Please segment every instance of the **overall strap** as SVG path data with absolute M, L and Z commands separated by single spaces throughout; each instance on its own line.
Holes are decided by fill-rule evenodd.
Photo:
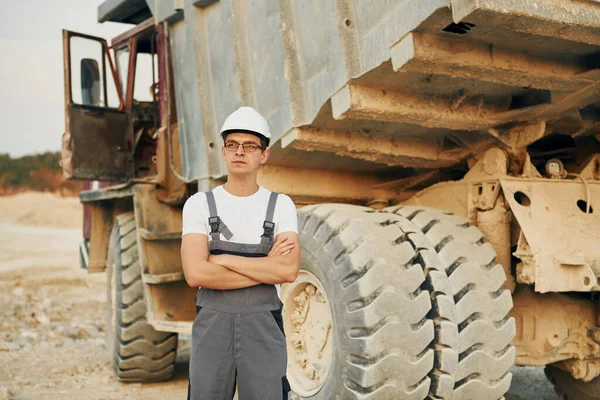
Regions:
M 266 215 L 265 220 L 263 226 L 263 234 L 261 237 L 261 244 L 269 245 L 273 243 L 274 237 L 274 229 L 275 225 L 273 221 L 274 213 L 275 208 L 278 196 L 278 193 L 272 192 L 270 196 Z
M 210 217 L 215 217 L 218 215 L 214 195 L 212 191 L 206 191 L 205 194 L 207 198 L 207 201 L 209 209 Z
M 209 217 L 209 224 L 211 228 L 210 234 L 213 241 L 220 241 L 220 234 L 222 233 L 227 240 L 230 240 L 233 235 L 228 228 L 220 218 L 217 213 L 217 209 L 215 200 L 214 195 L 212 191 L 205 192 L 209 209 L 210 216 Z

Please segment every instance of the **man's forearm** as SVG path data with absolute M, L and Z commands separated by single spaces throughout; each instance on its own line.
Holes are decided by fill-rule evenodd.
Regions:
M 228 269 L 237 273 L 242 274 L 251 279 L 268 284 L 277 284 L 289 282 L 293 282 L 297 277 L 299 266 L 291 257 L 283 256 L 259 257 L 260 258 L 229 255 L 218 255 L 209 257 L 210 262 L 216 263 Z
M 221 265 L 206 261 L 205 261 L 193 266 L 191 276 L 185 275 L 189 285 L 195 287 L 202 287 L 221 290 L 230 290 L 254 286 L 262 283 L 247 276 L 225 267 Z

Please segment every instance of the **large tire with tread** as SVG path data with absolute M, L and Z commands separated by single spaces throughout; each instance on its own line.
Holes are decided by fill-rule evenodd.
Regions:
M 496 254 L 491 245 L 485 242 L 481 232 L 461 217 L 436 209 L 417 206 L 397 206 L 385 210 L 405 217 L 419 227 L 440 258 L 449 280 L 455 304 L 458 328 L 459 361 L 455 377 L 454 399 L 501 399 L 510 387 L 512 375 L 509 370 L 514 363 L 515 349 L 511 344 L 515 331 L 515 320 L 507 315 L 512 307 L 512 298 L 510 292 L 501 287 L 507 277 L 501 265 L 495 263 Z
M 454 304 L 447 279 L 435 251 L 427 247 L 424 237 L 420 230 L 402 216 L 374 211 L 368 208 L 335 204 L 303 207 L 299 212 L 299 228 L 302 251 L 302 268 L 318 278 L 330 301 L 333 323 L 332 334 L 335 348 L 328 376 L 319 392 L 307 398 L 295 393 L 290 394 L 290 399 L 398 399 L 451 398 L 454 382 L 453 378 L 458 360 Z
M 554 390 L 560 400 L 600 400 L 600 377 L 598 377 L 589 382 L 585 382 L 574 378 L 570 373 L 554 366 L 547 366 L 545 369 L 545 374 L 554 387 Z
M 143 285 L 139 261 L 134 214 L 130 212 L 117 216 L 111 233 L 107 258 L 107 348 L 117 376 L 121 381 L 143 382 L 169 379 L 173 373 L 178 339 L 177 334 L 156 331 L 146 321 L 146 307 L 143 291 Z

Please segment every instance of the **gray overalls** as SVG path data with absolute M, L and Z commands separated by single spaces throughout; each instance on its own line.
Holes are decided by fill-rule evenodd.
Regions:
M 237 375 L 239 400 L 285 400 L 290 389 L 285 375 L 287 363 L 286 344 L 281 314 L 282 305 L 274 285 L 261 284 L 252 287 L 230 290 L 199 289 L 196 299 L 197 314 L 193 324 L 189 374 L 190 380 L 188 399 L 197 400 L 233 399 Z M 210 215 L 209 220 L 211 240 L 209 247 L 210 254 L 230 254 L 251 257 L 266 257 L 274 244 L 274 229 L 273 216 L 278 194 L 273 192 L 269 200 L 266 218 L 263 227 L 264 231 L 259 244 L 243 244 L 221 241 L 220 234 L 229 240 L 233 235 L 218 215 L 213 193 L 206 192 Z

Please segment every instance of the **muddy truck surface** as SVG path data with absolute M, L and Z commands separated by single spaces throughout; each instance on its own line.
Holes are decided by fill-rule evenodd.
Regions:
M 182 205 L 195 192 L 209 190 L 227 180 L 219 129 L 228 113 L 245 104 L 265 114 L 273 136 L 269 163 L 260 170 L 259 185 L 290 195 L 297 205 L 303 258 L 299 279 L 282 287 L 283 314 L 288 346 L 288 376 L 295 399 L 502 399 L 511 384 L 511 365 L 543 366 L 558 395 L 571 399 L 600 399 L 600 332 L 597 293 L 600 287 L 600 2 L 594 0 L 293 0 L 287 1 L 211 0 L 159 1 L 107 0 L 98 7 L 98 20 L 134 24 L 132 29 L 109 42 L 79 33 L 64 31 L 66 131 L 63 136 L 62 161 L 65 176 L 95 182 L 79 195 L 87 210 L 81 261 L 90 273 L 105 272 L 107 281 L 107 344 L 117 377 L 125 381 L 165 380 L 171 377 L 179 333 L 189 333 L 194 319 L 196 289 L 186 285 L 180 258 Z

